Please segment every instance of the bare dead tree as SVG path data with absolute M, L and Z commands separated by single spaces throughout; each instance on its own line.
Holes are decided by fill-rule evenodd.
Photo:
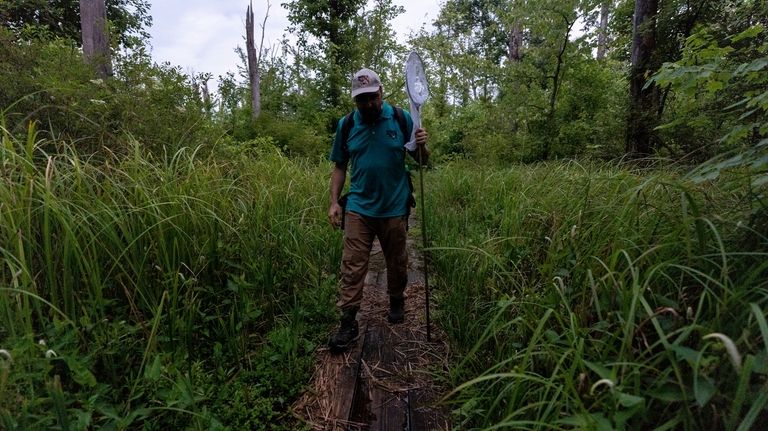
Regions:
M 198 99 L 197 100 L 201 102 L 206 113 L 210 115 L 212 110 L 212 106 L 208 83 L 208 81 L 212 78 L 212 74 L 208 72 L 193 75 L 192 80 L 193 91 Z
M 246 47 L 248 63 L 248 72 L 251 89 L 252 119 L 255 121 L 260 115 L 261 109 L 260 72 L 260 64 L 262 57 L 266 23 L 268 18 L 271 5 L 267 0 L 267 8 L 261 28 L 261 39 L 258 52 L 255 47 L 254 34 L 254 17 L 252 3 L 251 1 L 246 13 Z
M 112 75 L 112 70 L 107 21 L 105 0 L 79 0 L 80 12 L 83 53 L 86 62 L 94 66 L 99 77 L 105 79 Z
M 212 75 L 211 73 L 202 73 L 200 79 L 201 77 L 201 91 L 204 105 L 206 112 L 210 115 L 212 108 L 212 106 L 208 82 L 211 79 Z
M 600 18 L 600 22 L 598 30 L 598 36 L 597 59 L 602 60 L 606 55 L 608 43 L 608 22 L 612 0 L 604 0 L 601 5 Z

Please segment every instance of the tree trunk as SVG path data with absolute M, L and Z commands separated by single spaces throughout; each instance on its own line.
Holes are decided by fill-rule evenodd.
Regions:
M 201 73 L 193 77 L 193 84 L 196 95 L 200 96 L 204 111 L 210 116 L 212 109 L 212 104 L 209 90 L 208 81 L 211 79 L 212 75 L 211 73 Z
M 600 18 L 600 22 L 598 30 L 598 36 L 597 59 L 601 60 L 606 56 L 608 41 L 608 21 L 612 0 L 604 0 L 601 6 Z
M 254 16 L 251 2 L 247 8 L 246 17 L 246 43 L 248 64 L 249 80 L 251 91 L 251 100 L 252 120 L 256 120 L 260 116 L 261 108 L 260 93 L 259 58 L 255 49 L 254 32 Z
M 508 59 L 512 62 L 519 62 L 521 59 L 521 53 L 520 53 L 523 41 L 523 35 L 522 26 L 518 20 L 516 20 L 512 27 L 509 35 L 508 46 Z
M 655 21 L 658 11 L 658 0 L 636 0 L 633 23 L 633 35 L 631 55 L 630 86 L 630 107 L 625 150 L 630 157 L 639 158 L 651 155 L 656 146 L 656 138 L 653 130 L 657 121 L 657 116 L 659 101 L 659 89 L 654 85 L 644 88 L 647 78 L 657 69 L 654 65 L 655 33 L 656 28 Z
M 98 77 L 105 79 L 112 75 L 112 69 L 106 13 L 106 7 L 105 0 L 79 0 L 81 22 L 82 44 L 85 61 L 95 67 Z
M 576 21 L 569 21 L 567 17 L 563 17 L 566 24 L 566 31 L 564 37 L 563 42 L 557 55 L 557 60 L 555 70 L 552 76 L 553 83 L 550 95 L 549 107 L 547 115 L 549 125 L 554 125 L 555 112 L 558 94 L 561 83 L 560 84 L 564 62 L 564 55 L 569 43 L 570 32 Z M 548 160 L 550 153 L 549 139 L 546 138 L 542 149 L 542 156 L 543 160 Z
M 202 83 L 202 93 L 204 108 L 207 114 L 210 115 L 212 110 L 212 105 L 211 100 L 208 83 L 208 79 L 205 79 Z
M 268 0 L 264 20 L 261 26 L 262 30 L 260 45 L 258 51 L 255 47 L 254 28 L 254 16 L 251 1 L 248 7 L 246 14 L 246 43 L 248 63 L 248 71 L 251 93 L 252 120 L 255 121 L 261 114 L 260 70 L 260 64 L 262 53 L 266 22 L 271 5 Z

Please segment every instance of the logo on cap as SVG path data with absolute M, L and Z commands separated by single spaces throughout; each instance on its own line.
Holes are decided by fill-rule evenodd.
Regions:
M 366 86 L 370 84 L 370 79 L 368 75 L 361 75 L 357 77 L 357 79 L 361 86 Z

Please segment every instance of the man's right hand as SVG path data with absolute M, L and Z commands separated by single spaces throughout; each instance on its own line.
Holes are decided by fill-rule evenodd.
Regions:
M 341 228 L 342 208 L 337 202 L 333 202 L 335 203 L 331 203 L 328 213 L 328 217 L 329 221 L 334 228 Z

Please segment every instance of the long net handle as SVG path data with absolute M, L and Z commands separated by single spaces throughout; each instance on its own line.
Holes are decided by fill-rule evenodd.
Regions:
M 424 281 L 425 285 L 426 313 L 426 333 L 427 341 L 431 342 L 430 308 L 430 294 L 428 278 L 427 241 L 427 233 L 425 201 L 423 163 L 423 147 L 418 145 L 419 153 L 419 169 L 420 191 L 421 219 L 422 241 L 423 261 Z

